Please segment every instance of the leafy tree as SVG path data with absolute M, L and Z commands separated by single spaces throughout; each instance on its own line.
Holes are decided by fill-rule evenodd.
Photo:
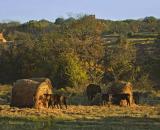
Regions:
M 150 24 L 153 23 L 154 23 L 158 20 L 154 17 L 152 16 L 148 17 L 145 17 L 143 21 Z
M 56 82 L 56 86 L 63 87 L 69 86 L 72 87 L 78 87 L 76 86 L 81 85 L 87 81 L 88 77 L 85 70 L 82 67 L 81 63 L 78 58 L 74 53 L 62 53 L 58 58 L 58 59 L 57 63 L 58 61 L 57 73 L 55 75 Z
M 64 18 L 58 18 L 55 20 L 55 24 L 60 25 L 64 23 Z

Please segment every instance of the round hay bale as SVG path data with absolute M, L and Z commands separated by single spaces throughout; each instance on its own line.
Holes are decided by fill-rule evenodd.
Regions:
M 132 97 L 133 93 L 132 95 L 133 91 L 133 87 L 131 83 L 130 82 L 120 81 L 115 81 L 117 82 L 112 82 L 112 83 L 108 89 L 108 92 L 106 93 L 113 94 L 130 94 L 130 103 L 132 103 L 133 99 L 133 95 Z
M 131 83 L 130 82 L 118 81 L 117 82 L 113 82 L 108 89 L 108 93 L 111 94 L 116 94 L 123 93 L 132 94 L 132 88 L 133 88 Z
M 10 105 L 16 107 L 21 107 L 19 108 L 26 107 L 34 107 L 38 108 L 40 106 L 38 106 L 41 99 L 39 98 L 44 96 L 44 94 L 52 94 L 52 88 L 51 81 L 49 79 L 45 78 L 34 78 L 30 79 L 21 79 L 16 81 L 13 86 L 12 90 L 11 103 Z

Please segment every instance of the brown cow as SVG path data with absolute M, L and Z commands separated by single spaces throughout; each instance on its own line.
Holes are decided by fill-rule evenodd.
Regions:
M 111 103 L 112 95 L 107 93 L 103 93 L 105 94 L 102 94 L 102 105 L 104 105 L 108 103 L 108 105 Z
M 52 108 L 56 106 L 58 107 L 56 108 L 61 108 L 62 110 L 62 105 L 66 105 L 65 106 L 67 110 L 67 97 L 59 94 L 53 94 L 55 95 L 52 94 L 50 99 L 48 103 L 48 107 L 52 107 Z

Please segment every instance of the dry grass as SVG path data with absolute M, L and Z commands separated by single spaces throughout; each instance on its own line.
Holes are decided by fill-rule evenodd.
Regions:
M 78 105 L 80 106 L 71 105 L 67 108 L 69 109 L 59 109 L 55 108 L 51 109 L 39 109 L 41 110 L 36 109 L 32 109 L 26 108 L 22 109 L 16 108 L 11 108 L 7 105 L 0 105 L 0 117 L 8 117 L 32 119 L 32 118 L 35 119 L 57 119 L 61 118 L 67 120 L 72 120 L 91 119 L 101 119 L 107 117 L 139 117 L 156 118 L 160 118 L 160 106 L 138 106 L 128 107 L 110 106 L 112 107 L 104 106 L 84 106 Z
M 146 130 L 146 128 L 149 130 L 159 130 L 160 126 L 160 106 L 140 106 L 128 107 L 110 106 L 112 107 L 104 106 L 84 106 L 78 105 L 80 106 L 71 105 L 66 109 L 56 109 L 58 108 L 50 109 L 40 109 L 42 110 L 25 108 L 26 109 L 11 108 L 7 105 L 0 105 L 0 126 L 2 130 L 6 130 L 6 127 L 8 127 L 8 130 L 16 130 L 27 129 L 25 130 L 33 129 L 33 127 L 35 127 L 34 129 L 37 130 L 41 128 L 46 128 L 46 130 L 54 129 L 65 130 L 72 130 L 76 129 L 85 130 L 83 129 L 91 130 L 100 129 L 105 130 L 106 128 L 109 130 L 136 130 L 134 129 Z M 14 129 L 13 125 L 13 123 L 15 127 L 16 126 Z
M 143 105 L 128 107 L 110 106 L 112 107 L 104 106 L 87 106 L 87 101 L 86 96 L 76 96 L 76 95 L 69 98 L 69 104 L 77 104 L 77 105 L 69 105 L 67 109 L 56 109 L 58 108 L 50 109 L 34 109 L 26 108 L 20 109 L 15 107 L 11 107 L 8 105 L 0 105 L 0 126 L 1 130 L 30 130 L 32 129 L 37 130 L 42 129 L 49 130 L 53 129 L 64 130 L 73 130 L 77 129 L 82 130 L 86 129 L 89 130 L 97 130 L 95 129 L 108 130 L 133 130 L 137 129 L 142 130 L 160 130 L 160 105 L 152 106 L 147 105 Z M 5 97 L 10 93 L 11 87 L 7 86 L 8 87 L 0 87 L 0 95 L 4 95 L 2 96 Z M 78 102 L 86 105 L 86 106 L 82 105 L 78 105 Z

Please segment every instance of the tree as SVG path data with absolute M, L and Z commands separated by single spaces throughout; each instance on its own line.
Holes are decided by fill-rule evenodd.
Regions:
M 117 80 L 131 80 L 134 78 L 132 77 L 135 72 L 135 65 L 136 55 L 135 50 L 133 46 L 127 42 L 125 37 L 121 36 L 117 42 L 112 44 L 112 46 L 108 46 L 106 47 L 106 51 L 104 59 L 104 66 L 105 64 L 106 68 L 110 68 L 112 70 L 113 74 Z
M 55 20 L 55 24 L 60 25 L 64 23 L 64 18 L 58 18 Z
M 155 17 L 151 16 L 149 17 L 145 17 L 143 21 L 149 24 L 155 23 L 157 20 Z
M 82 68 L 81 63 L 77 56 L 73 53 L 63 53 L 58 57 L 57 61 L 58 65 L 57 63 L 57 73 L 55 75 L 56 86 L 61 87 L 68 87 L 66 86 L 72 87 L 76 87 L 80 85 L 81 85 L 87 81 L 88 77 L 85 70 Z

